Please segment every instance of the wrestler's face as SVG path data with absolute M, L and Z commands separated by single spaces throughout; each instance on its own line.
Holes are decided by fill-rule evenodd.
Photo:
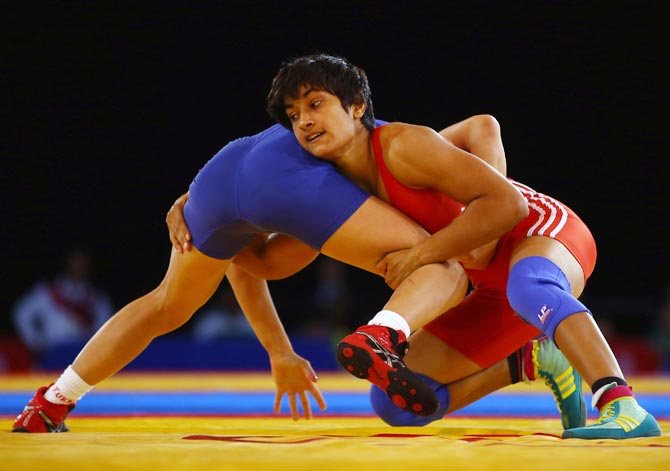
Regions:
M 331 93 L 308 86 L 302 86 L 298 98 L 286 100 L 286 112 L 292 125 L 293 131 L 301 146 L 317 157 L 330 160 L 334 160 L 340 157 L 349 150 L 353 143 L 357 130 L 362 127 L 360 119 L 364 112 L 364 107 L 355 105 L 346 110 L 343 106 L 340 99 Z

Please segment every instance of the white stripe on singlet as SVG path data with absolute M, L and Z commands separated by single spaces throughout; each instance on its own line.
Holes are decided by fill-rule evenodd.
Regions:
M 545 235 L 552 238 L 563 228 L 567 220 L 568 212 L 562 203 L 548 196 L 538 192 L 527 186 L 517 182 L 513 181 L 512 182 L 522 194 L 528 203 L 529 209 L 534 210 L 537 214 L 537 220 L 527 232 L 527 237 L 538 235 L 540 236 Z

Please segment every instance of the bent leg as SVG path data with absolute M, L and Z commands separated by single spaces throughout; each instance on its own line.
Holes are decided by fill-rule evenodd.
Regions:
M 639 405 L 635 399 L 631 387 L 627 384 L 617 360 L 597 325 L 589 313 L 585 310 L 565 316 L 558 320 L 554 335 L 555 342 L 568 359 L 589 384 L 593 393 L 592 406 L 600 411 L 600 419 L 593 425 L 577 427 L 567 430 L 562 434 L 563 438 L 600 439 L 621 439 L 660 436 L 661 430 L 655 418 Z M 580 294 L 580 280 L 583 284 L 584 277 L 573 276 L 579 263 L 566 248 L 560 249 L 560 243 L 547 238 L 533 237 L 520 244 L 511 264 L 520 264 L 533 257 L 544 257 L 560 269 L 568 279 L 575 297 Z M 559 289 L 557 284 L 554 290 Z
M 412 346 L 405 359 L 407 366 L 411 369 L 449 387 L 450 403 L 445 412 L 449 413 L 460 409 L 495 391 L 512 384 L 509 366 L 505 353 L 501 352 L 499 361 L 484 369 L 468 357 L 461 353 L 430 333 L 422 329 L 413 334 L 411 338 Z
M 484 369 L 469 358 L 456 350 L 425 330 L 420 330 L 411 336 L 412 346 L 405 359 L 407 366 L 412 370 L 431 378 L 444 385 L 448 385 L 450 401 L 445 411 L 447 414 L 460 409 L 495 391 L 512 384 L 508 362 L 505 356 L 493 365 Z
M 375 197 L 371 197 L 339 228 L 323 246 L 321 252 L 329 257 L 376 274 L 382 275 L 375 266 L 387 253 L 411 247 L 427 237 L 428 233 L 419 225 L 394 208 Z M 412 331 L 417 329 L 443 312 L 459 303 L 464 297 L 467 287 L 467 279 L 463 269 L 457 262 L 446 262 L 442 264 L 434 264 L 423 266 L 414 272 L 399 285 L 384 308 L 402 314 Z
M 596 323 L 588 311 L 581 311 L 573 314 L 561 320 L 555 329 L 554 338 L 557 345 L 584 379 L 591 386 L 597 379 L 605 377 L 616 377 L 623 378 L 623 374 L 616 358 Z M 521 242 L 515 250 L 510 263 L 511 268 L 521 260 L 533 256 L 543 257 L 549 260 L 563 272 L 569 281 L 572 296 L 576 299 L 580 296 L 585 284 L 583 272 L 579 263 L 568 249 L 556 240 L 546 237 L 531 237 Z
M 432 421 L 459 410 L 493 392 L 520 381 L 530 381 L 543 380 L 552 392 L 559 412 L 564 429 L 583 426 L 586 421 L 586 407 L 581 388 L 581 378 L 551 340 L 546 337 L 526 342 L 521 348 L 504 358 L 502 353 L 505 349 L 498 345 L 492 346 L 494 350 L 499 350 L 498 360 L 483 369 L 467 355 L 462 354 L 428 331 L 421 330 L 412 336 L 412 348 L 406 358 L 406 364 L 420 375 L 433 389 L 440 399 L 441 416 L 435 414 L 428 418 Z M 394 409 L 376 395 L 375 399 L 377 403 L 376 412 L 384 415 L 383 420 L 393 425 L 424 425 L 430 422 L 425 419 L 415 419 L 398 408 Z M 499 336 L 504 336 L 505 332 L 500 332 Z
M 405 357 L 405 363 L 412 370 L 430 377 L 442 383 L 447 384 L 478 372 L 483 369 L 473 361 L 443 341 L 424 329 L 420 329 L 410 337 L 411 347 Z
M 405 359 L 407 366 L 417 373 L 418 377 L 432 388 L 439 399 L 439 408 L 430 416 L 419 416 L 397 407 L 390 398 L 374 385 L 369 392 L 374 411 L 388 424 L 395 426 L 423 426 L 440 419 L 445 415 L 460 409 L 495 391 L 512 384 L 508 361 L 505 357 L 488 368 L 484 369 L 468 358 L 425 330 L 420 330 L 411 336 L 412 345 Z
M 405 366 L 402 360 L 407 339 L 412 331 L 419 328 L 462 300 L 467 288 L 467 278 L 460 264 L 446 262 L 423 266 L 415 271 L 400 284 L 382 310 L 365 326 L 361 327 L 338 343 L 336 350 L 337 360 L 343 368 L 356 377 L 368 380 L 382 389 L 396 405 L 411 413 L 430 417 L 439 407 L 439 399 L 431 389 Z M 322 247 L 322 253 L 338 260 L 380 275 L 376 265 L 387 253 L 411 247 L 428 236 L 427 232 L 406 216 L 375 197 L 371 197 L 358 209 Z
M 156 289 L 128 304 L 108 320 L 89 341 L 76 358 L 72 367 L 86 383 L 92 386 L 114 374 L 136 358 L 156 337 L 176 329 L 187 321 L 195 311 L 209 299 L 221 282 L 230 261 L 211 258 L 194 249 L 182 254 L 173 249 L 165 277 Z

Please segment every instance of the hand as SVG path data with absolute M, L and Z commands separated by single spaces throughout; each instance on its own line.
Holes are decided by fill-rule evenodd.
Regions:
M 270 357 L 272 373 L 277 389 L 274 406 L 274 413 L 279 415 L 283 395 L 287 394 L 292 419 L 295 421 L 299 420 L 300 415 L 295 396 L 299 396 L 303 412 L 306 419 L 312 419 L 312 412 L 308 396 L 308 392 L 314 397 L 320 409 L 325 411 L 326 403 L 316 383 L 317 377 L 309 362 L 292 351 L 291 353 Z
M 395 251 L 388 254 L 376 265 L 383 275 L 388 286 L 395 290 L 405 278 L 421 266 L 419 261 L 417 251 L 413 248 Z
M 183 215 L 184 207 L 189 198 L 189 194 L 185 193 L 178 198 L 171 207 L 166 216 L 166 222 L 169 232 L 169 237 L 175 249 L 179 252 L 190 251 L 191 247 L 191 235 Z

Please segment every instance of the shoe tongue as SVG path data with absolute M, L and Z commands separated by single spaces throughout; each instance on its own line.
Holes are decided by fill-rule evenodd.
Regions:
M 393 351 L 397 354 L 402 358 L 408 352 L 409 344 L 405 337 L 404 333 L 391 328 L 388 329 L 389 334 L 389 338 L 390 344 L 388 347 L 391 351 Z
M 396 348 L 396 352 L 400 358 L 403 358 L 407 353 L 409 349 L 409 344 L 408 340 L 403 342 L 399 343 Z
M 395 331 L 397 330 L 391 328 L 387 328 L 390 342 L 390 346 L 394 346 L 398 344 L 399 342 L 399 338 L 398 331 Z
M 600 388 L 594 395 L 592 401 L 592 408 L 598 408 L 599 411 L 603 406 L 620 397 L 633 397 L 632 387 L 628 386 L 618 385 L 615 381 Z
M 615 387 L 617 384 L 616 382 L 612 382 L 605 385 L 598 389 L 593 395 L 591 403 L 592 410 L 600 407 L 599 402 L 602 395 L 608 390 Z

